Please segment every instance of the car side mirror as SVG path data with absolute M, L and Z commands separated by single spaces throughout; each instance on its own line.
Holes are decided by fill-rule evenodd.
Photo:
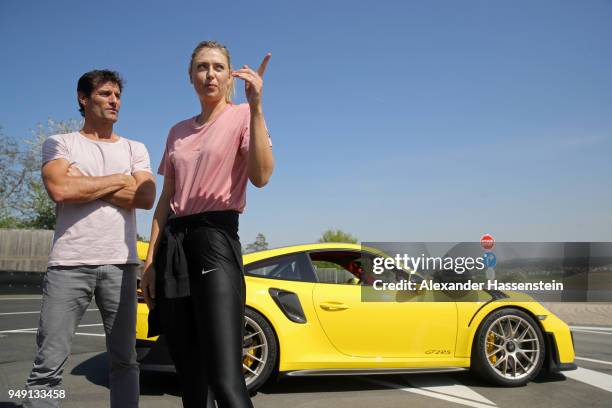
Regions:
M 424 278 L 416 273 L 412 273 L 411 275 L 410 273 L 409 281 L 414 284 L 415 284 L 416 288 L 415 291 L 418 295 L 422 294 L 425 290 L 420 288 L 421 285 L 424 280 Z
M 410 282 L 412 282 L 416 284 L 416 285 L 420 285 L 424 280 L 421 276 L 415 273 L 411 274 L 410 275 Z

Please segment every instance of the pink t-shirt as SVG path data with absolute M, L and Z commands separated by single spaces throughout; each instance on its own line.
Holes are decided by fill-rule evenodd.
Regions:
M 140 263 L 136 249 L 136 225 L 134 209 L 124 209 L 99 199 L 86 203 L 61 203 L 56 205 L 57 220 L 52 251 L 47 262 L 49 266 L 62 266 Z M 140 171 L 151 172 L 149 157 L 146 147 L 141 143 L 122 138 L 115 142 L 100 142 L 91 140 L 77 132 L 55 135 L 46 139 L 42 146 L 43 165 L 49 161 L 62 158 L 73 164 L 86 176 L 104 176 L 114 174 L 132 174 Z
M 246 188 L 248 177 L 248 154 L 250 135 L 250 112 L 248 104 L 230 104 L 212 121 L 200 126 L 194 117 L 180 122 L 171 128 L 158 172 L 161 175 L 175 178 L 175 190 L 171 203 L 172 210 L 179 216 L 211 211 L 232 210 L 242 212 L 246 204 Z

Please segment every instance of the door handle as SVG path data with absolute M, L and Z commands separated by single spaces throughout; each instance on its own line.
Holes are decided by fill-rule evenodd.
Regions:
M 324 303 L 320 303 L 320 307 L 325 310 L 330 311 L 336 311 L 349 309 L 347 305 L 339 302 L 322 302 Z

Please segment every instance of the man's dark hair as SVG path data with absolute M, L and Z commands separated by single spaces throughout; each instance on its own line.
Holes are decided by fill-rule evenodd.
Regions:
M 87 72 L 80 77 L 77 86 L 77 92 L 81 93 L 89 97 L 97 86 L 104 83 L 109 82 L 116 83 L 120 91 L 122 91 L 124 81 L 118 72 L 104 69 L 105 70 L 94 70 Z M 79 102 L 79 110 L 82 116 L 85 116 L 83 105 Z

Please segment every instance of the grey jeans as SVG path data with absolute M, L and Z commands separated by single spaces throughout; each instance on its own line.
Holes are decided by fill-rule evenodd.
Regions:
M 37 336 L 37 351 L 32 371 L 26 383 L 26 390 L 48 390 L 59 389 L 64 368 L 71 349 L 72 338 L 86 310 L 94 297 L 101 314 L 106 335 L 106 344 L 110 365 L 110 406 L 114 408 L 138 407 L 139 387 L 139 367 L 136 359 L 135 342 L 136 314 L 136 265 L 92 265 L 94 266 L 49 267 L 44 277 L 42 305 Z M 23 407 L 59 407 L 59 400 L 50 398 L 34 398 L 23 400 Z M 65 399 L 71 398 L 67 391 Z

